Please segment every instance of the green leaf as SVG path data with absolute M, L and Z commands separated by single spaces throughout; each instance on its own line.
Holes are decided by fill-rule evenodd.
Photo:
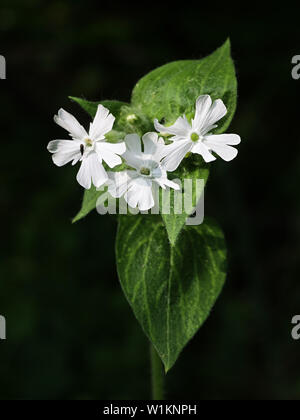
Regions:
M 75 217 L 73 218 L 72 223 L 74 223 L 78 221 L 83 218 L 93 210 L 96 208 L 96 204 L 98 199 L 105 191 L 106 190 L 99 191 L 98 192 L 96 188 L 93 184 L 89 190 L 85 190 L 84 193 L 81 209 Z
M 159 197 L 166 197 L 160 200 L 160 209 L 162 218 L 166 228 L 169 240 L 171 245 L 175 245 L 179 235 L 185 224 L 187 218 L 193 213 L 198 202 L 203 192 L 202 186 L 197 186 L 196 181 L 203 179 L 203 188 L 207 181 L 209 173 L 208 165 L 202 163 L 202 167 L 197 167 L 187 168 L 184 166 L 181 167 L 180 171 L 176 173 L 178 180 L 179 178 L 184 189 L 184 180 L 191 180 L 192 184 L 192 191 L 189 193 L 185 191 L 181 200 L 181 210 L 180 214 L 176 214 L 175 200 L 174 199 L 179 193 L 171 188 L 167 194 L 164 190 Z M 165 200 L 170 207 L 166 208 L 171 211 L 166 214 L 162 207 Z
M 101 104 L 105 107 L 118 119 L 120 115 L 123 106 L 128 106 L 128 104 L 124 102 L 116 100 L 105 100 L 97 102 L 89 101 L 86 100 L 81 98 L 75 97 L 70 96 L 69 98 L 73 101 L 79 104 L 84 110 L 90 114 L 92 118 L 94 118 L 97 110 L 98 105 Z
M 114 129 L 112 131 L 112 140 L 114 140 L 114 133 L 118 139 L 123 139 L 127 133 L 137 133 L 141 136 L 148 131 L 153 131 L 153 124 L 140 110 L 133 107 L 127 103 L 115 100 L 106 100 L 98 102 L 94 102 L 71 96 L 69 98 L 77 103 L 94 118 L 99 104 L 101 104 L 110 110 L 110 111 L 115 117 Z M 111 139 L 109 135 L 107 137 L 110 141 Z
M 133 217 L 121 216 L 119 220 L 116 248 L 117 266 L 120 282 L 127 299 L 143 329 L 156 349 L 162 360 L 167 371 L 173 366 L 180 352 L 207 318 L 222 288 L 225 278 L 226 253 L 223 235 L 219 227 L 214 222 L 206 222 L 199 226 L 189 226 L 182 231 L 181 239 L 175 247 L 170 246 L 167 235 L 160 217 L 140 215 Z
M 188 117 L 193 115 L 195 111 L 195 102 L 198 96 L 204 94 L 210 94 L 213 100 L 219 98 L 223 100 L 228 110 L 227 114 L 221 121 L 218 128 L 215 132 L 223 132 L 228 126 L 234 114 L 236 106 L 237 88 L 234 65 L 230 55 L 230 42 L 228 39 L 223 45 L 210 55 L 200 60 L 182 60 L 169 63 L 150 72 L 138 82 L 133 91 L 132 96 L 132 105 L 140 109 L 152 122 L 155 117 L 160 121 L 163 117 L 167 125 L 173 123 L 181 115 L 185 113 Z

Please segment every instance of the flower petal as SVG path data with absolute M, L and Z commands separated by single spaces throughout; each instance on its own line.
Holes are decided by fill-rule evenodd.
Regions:
M 172 188 L 176 190 L 180 190 L 180 186 L 175 182 L 172 181 L 168 179 L 166 175 L 165 175 L 160 178 L 157 178 L 153 180 L 164 189 L 167 187 L 168 187 Z
M 58 111 L 58 115 L 54 115 L 54 121 L 63 128 L 67 130 L 74 139 L 82 140 L 83 138 L 87 137 L 87 133 L 85 129 L 81 126 L 75 117 L 63 109 L 62 108 Z
M 54 163 L 58 166 L 62 166 L 66 164 L 71 161 L 76 162 L 81 158 L 80 146 L 80 142 L 72 140 L 54 140 L 49 142 L 47 148 L 49 152 L 53 153 L 52 159 Z
M 210 95 L 201 95 L 196 99 L 195 114 L 194 118 L 192 121 L 192 126 L 194 130 L 200 131 L 206 118 L 212 104 L 212 101 Z
M 221 144 L 234 145 L 238 145 L 241 141 L 241 139 L 239 135 L 235 134 L 218 134 L 214 135 L 210 135 L 206 136 L 204 142 L 207 144 Z
M 154 201 L 152 193 L 152 181 L 146 179 L 142 177 L 138 177 L 130 181 L 127 192 L 125 193 L 124 198 L 130 207 L 134 208 L 138 206 L 141 211 L 147 210 L 154 206 Z
M 191 149 L 193 146 L 193 142 L 189 140 L 181 140 L 165 146 L 164 153 L 165 156 L 162 161 L 162 167 L 168 171 L 175 171 L 185 156 Z
M 191 127 L 185 115 L 183 117 L 179 117 L 175 122 L 173 125 L 166 127 L 159 123 L 157 119 L 154 120 L 154 124 L 155 128 L 158 132 L 172 134 L 179 137 L 183 137 L 184 138 L 188 136 L 191 130 Z
M 210 162 L 216 160 L 216 158 L 210 153 L 209 149 L 203 142 L 199 141 L 193 146 L 193 147 L 191 150 L 192 153 L 196 153 L 201 155 L 205 161 L 206 162 Z
M 158 134 L 154 132 L 149 132 L 145 134 L 144 134 L 142 138 L 144 146 L 144 153 L 147 154 L 154 155 L 157 149 L 158 145 Z
M 231 161 L 232 160 L 237 156 L 238 152 L 239 151 L 235 148 L 234 147 L 223 144 L 219 144 L 221 145 L 212 145 L 211 144 L 210 149 L 220 156 L 223 160 L 227 161 Z
M 99 103 L 95 117 L 93 121 L 90 125 L 89 135 L 91 139 L 95 141 L 100 140 L 104 138 L 105 134 L 112 130 L 113 125 L 115 120 L 115 117 L 111 114 L 109 110 L 102 105 L 100 104 Z
M 204 143 L 210 149 L 219 155 L 223 159 L 226 161 L 230 161 L 236 157 L 238 153 L 237 149 L 236 149 L 230 145 L 235 145 L 239 144 L 241 140 L 239 135 L 233 134 L 221 134 L 219 135 L 210 135 L 205 138 Z
M 154 205 L 155 204 L 152 192 L 152 187 L 150 186 L 148 186 L 142 189 L 141 191 L 140 198 L 139 197 L 138 207 L 140 210 L 141 211 L 145 211 L 151 209 Z
M 132 152 L 130 153 L 140 154 L 142 153 L 141 146 L 141 142 L 140 137 L 136 134 L 129 134 L 125 136 L 124 140 L 126 144 L 127 151 Z
M 165 149 L 165 145 L 164 140 L 160 137 L 158 137 L 158 134 L 154 132 L 150 132 L 145 134 L 142 138 L 144 146 L 144 159 L 146 159 L 159 163 L 161 159 L 166 155 L 164 153 Z
M 97 188 L 104 184 L 108 180 L 108 176 L 101 163 L 96 153 L 91 153 L 82 161 L 80 169 L 77 175 L 77 180 L 81 186 L 82 186 L 86 189 L 90 189 L 91 185 L 91 181 Z
M 210 108 L 204 121 L 202 127 L 201 132 L 204 134 L 211 130 L 215 125 L 215 123 L 225 116 L 227 112 L 227 109 L 225 105 L 221 99 L 216 99 Z
M 105 161 L 108 165 L 108 166 L 112 168 L 122 163 L 122 160 L 119 155 L 121 155 L 126 151 L 126 147 L 125 142 L 119 143 L 98 142 L 97 144 L 96 142 L 96 150 L 99 157 Z
M 140 137 L 136 134 L 130 134 L 126 136 L 124 140 L 126 144 L 126 152 L 124 153 L 122 157 L 124 158 L 128 165 L 133 167 L 137 169 L 139 169 L 142 164 L 143 160 L 143 156 L 141 148 L 141 142 Z
M 108 188 L 108 192 L 115 198 L 119 198 L 124 195 L 128 188 L 128 184 L 131 179 L 131 173 L 135 173 L 134 171 L 130 171 L 124 170 L 126 171 L 116 172 L 108 172 L 108 176 L 109 178 L 107 182 Z

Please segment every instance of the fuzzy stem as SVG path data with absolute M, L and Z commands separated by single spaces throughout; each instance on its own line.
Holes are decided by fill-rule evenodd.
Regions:
M 153 345 L 152 344 L 150 350 L 151 356 L 151 360 L 152 382 L 152 400 L 163 400 L 164 398 L 164 382 L 165 376 L 164 372 L 163 365 Z

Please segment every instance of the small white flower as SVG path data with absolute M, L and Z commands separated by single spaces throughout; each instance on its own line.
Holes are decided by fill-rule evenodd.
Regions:
M 144 148 L 144 152 L 142 150 L 140 137 L 136 134 L 130 134 L 125 137 L 126 151 L 123 156 L 127 164 L 135 169 L 127 170 L 120 172 L 109 172 L 110 181 L 108 181 L 108 191 L 114 198 L 118 198 L 124 195 L 124 199 L 128 203 L 130 207 L 135 208 L 137 207 L 142 211 L 148 210 L 154 206 L 153 189 L 156 184 L 163 188 L 170 187 L 178 190 L 180 187 L 174 182 L 168 180 L 166 170 L 161 164 L 162 156 L 165 156 L 164 149 L 166 147 L 162 138 L 158 138 L 158 133 L 151 132 L 146 134 L 142 137 Z
M 227 110 L 222 100 L 218 99 L 212 103 L 210 95 L 200 95 L 196 101 L 196 106 L 195 115 L 190 124 L 185 115 L 178 118 L 172 126 L 166 127 L 160 124 L 156 118 L 154 121 L 155 128 L 158 132 L 162 132 L 174 135 L 169 139 L 174 142 L 166 147 L 166 156 L 163 161 L 167 170 L 173 171 L 177 168 L 182 160 L 188 152 L 200 154 L 207 163 L 216 159 L 212 152 L 214 152 L 227 162 L 234 159 L 238 153 L 236 149 L 230 146 L 239 144 L 241 140 L 239 136 L 235 134 L 220 134 L 216 135 L 208 133 L 218 125 L 214 124 L 226 115 Z
M 105 106 L 99 105 L 94 119 L 90 126 L 89 133 L 82 127 L 74 116 L 62 109 L 58 110 L 58 115 L 54 115 L 54 121 L 69 132 L 73 140 L 54 140 L 49 143 L 47 149 L 53 154 L 52 158 L 54 163 L 58 166 L 62 166 L 71 161 L 74 166 L 79 160 L 82 164 L 77 175 L 77 182 L 86 189 L 90 189 L 92 183 L 98 188 L 107 181 L 108 176 L 102 164 L 102 159 L 106 162 L 108 166 L 112 168 L 122 163 L 120 156 L 125 152 L 126 146 L 124 142 L 113 144 L 106 141 L 105 134 L 112 130 L 115 118 Z

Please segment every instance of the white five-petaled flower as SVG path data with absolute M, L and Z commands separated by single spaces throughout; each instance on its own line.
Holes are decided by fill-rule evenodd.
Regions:
M 122 162 L 120 156 L 126 151 L 125 142 L 113 144 L 106 141 L 105 135 L 112 129 L 115 118 L 105 106 L 99 105 L 94 119 L 90 126 L 89 133 L 82 127 L 74 116 L 62 109 L 58 110 L 58 115 L 55 115 L 54 120 L 57 124 L 67 130 L 72 138 L 72 140 L 53 140 L 48 145 L 48 150 L 53 154 L 52 158 L 54 163 L 58 166 L 62 166 L 71 161 L 73 166 L 80 160 L 81 166 L 77 176 L 77 182 L 86 189 L 90 189 L 92 183 L 98 188 L 107 181 L 108 176 L 102 164 L 103 159 L 111 169 Z
M 195 115 L 190 124 L 185 115 L 183 117 L 179 117 L 173 125 L 166 127 L 159 123 L 157 119 L 154 120 L 155 129 L 159 132 L 174 135 L 170 139 L 173 143 L 166 146 L 166 156 L 163 161 L 166 169 L 171 171 L 175 170 L 188 152 L 200 154 L 207 163 L 216 159 L 212 152 L 217 154 L 227 162 L 235 158 L 238 150 L 230 146 L 239 144 L 241 140 L 239 136 L 235 134 L 212 134 L 208 133 L 217 126 L 216 122 L 226 115 L 227 110 L 222 100 L 218 99 L 212 103 L 210 95 L 200 95 L 196 101 Z
M 137 207 L 142 211 L 148 210 L 155 205 L 153 194 L 153 188 L 157 185 L 163 188 L 169 187 L 179 190 L 179 185 L 172 181 L 168 180 L 166 170 L 161 163 L 161 159 L 165 154 L 164 149 L 166 147 L 162 138 L 159 138 L 157 133 L 149 132 L 142 137 L 144 148 L 143 152 L 140 137 L 136 134 L 130 134 L 125 137 L 126 151 L 123 156 L 127 164 L 134 169 L 120 172 L 109 172 L 108 191 L 115 198 L 123 197 L 132 209 Z

